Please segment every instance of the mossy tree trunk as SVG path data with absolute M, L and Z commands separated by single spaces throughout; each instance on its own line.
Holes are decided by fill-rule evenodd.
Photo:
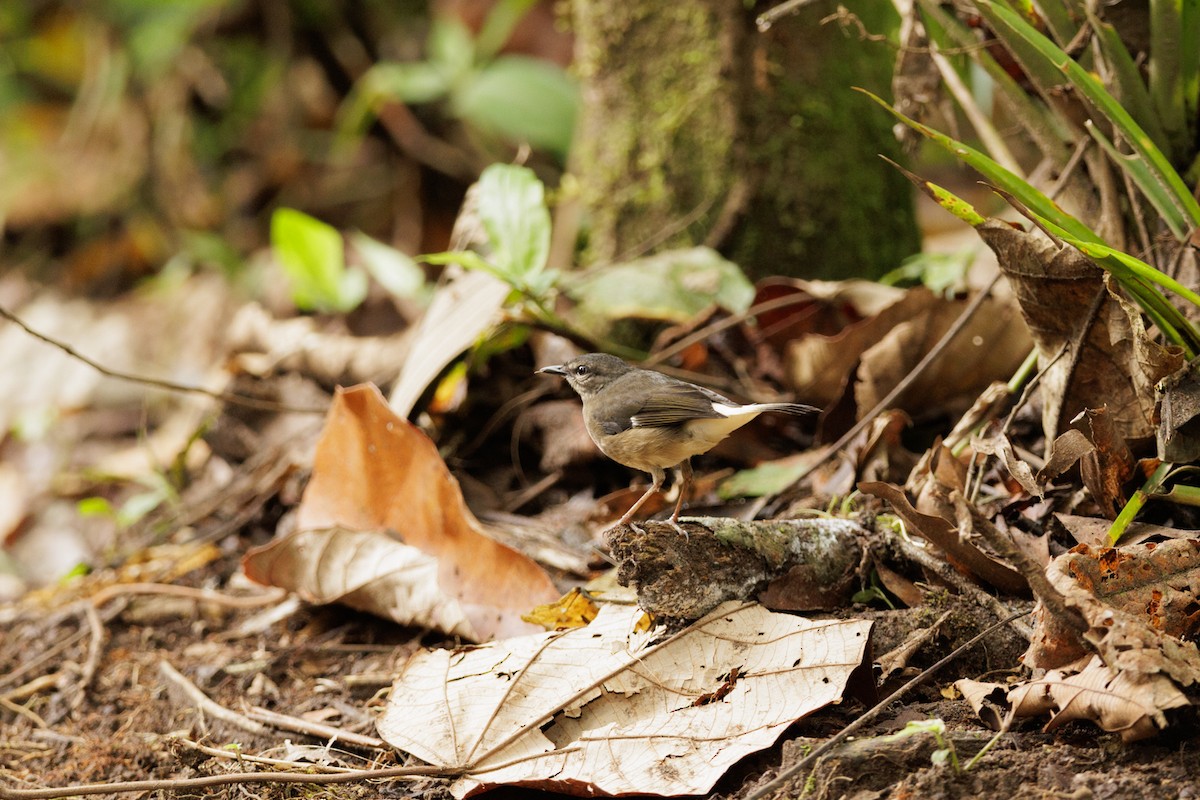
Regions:
M 572 0 L 577 65 L 584 89 L 584 109 L 571 170 L 578 176 L 589 225 L 588 262 L 605 263 L 672 247 L 715 243 L 753 277 L 778 274 L 806 277 L 878 276 L 919 248 L 909 185 L 876 154 L 900 158 L 887 115 L 849 88 L 856 85 L 887 95 L 894 52 L 886 43 L 868 40 L 819 21 L 837 8 L 836 0 L 822 0 L 760 34 L 754 27 L 755 12 L 739 0 L 648 0 L 636 3 Z M 866 0 L 844 2 L 870 34 L 890 31 L 895 23 L 890 4 Z

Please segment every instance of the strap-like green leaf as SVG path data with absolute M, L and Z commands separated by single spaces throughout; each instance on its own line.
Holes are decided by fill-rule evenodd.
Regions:
M 1178 174 L 1152 140 L 1096 78 L 1014 12 L 989 0 L 977 0 L 976 5 L 996 33 L 1014 52 L 1026 67 L 1032 66 L 1042 75 L 1048 67 L 1055 69 L 1128 141 L 1136 156 L 1145 161 L 1152 179 L 1165 191 L 1157 196 L 1167 198 L 1171 206 L 1188 221 L 1188 227 L 1200 225 L 1200 207 Z M 1154 198 L 1143 184 L 1139 186 L 1153 203 Z M 1120 164 L 1126 168 L 1131 160 L 1123 159 Z

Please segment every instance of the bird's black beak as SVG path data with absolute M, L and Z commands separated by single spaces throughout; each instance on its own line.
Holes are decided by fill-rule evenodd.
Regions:
M 552 365 L 554 366 L 549 366 L 536 370 L 536 374 L 548 374 L 566 377 L 567 373 L 563 365 Z

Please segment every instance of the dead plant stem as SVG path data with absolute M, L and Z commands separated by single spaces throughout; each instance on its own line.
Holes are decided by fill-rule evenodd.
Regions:
M 6 307 L 0 306 L 0 316 L 14 323 L 29 335 L 56 348 L 107 377 L 178 393 L 202 395 L 216 400 L 261 410 L 313 414 L 325 414 L 328 408 L 298 407 L 224 391 L 215 391 L 198 386 L 178 383 L 134 374 L 108 367 L 84 355 L 65 342 L 34 329 Z

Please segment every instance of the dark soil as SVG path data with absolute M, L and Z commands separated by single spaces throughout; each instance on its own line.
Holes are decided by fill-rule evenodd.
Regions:
M 390 677 L 419 644 L 423 634 L 339 608 L 302 607 L 258 633 L 237 634 L 259 610 L 236 610 L 174 597 L 119 595 L 101 608 L 102 644 L 91 685 L 80 691 L 78 679 L 90 655 L 91 626 L 79 603 L 63 599 L 113 578 L 101 573 L 42 597 L 43 607 L 24 605 L 17 618 L 8 620 L 0 652 L 0 691 L 5 692 L 0 770 L 6 788 L 68 787 L 76 784 L 151 779 L 173 780 L 243 771 L 254 766 L 200 751 L 197 744 L 244 754 L 294 758 L 293 746 L 310 745 L 312 761 L 351 767 L 396 765 L 398 756 L 388 751 L 340 744 L 326 750 L 322 739 L 274 729 L 255 734 L 208 715 L 163 675 L 160 665 L 166 661 L 217 703 L 238 712 L 254 705 L 372 735 L 372 717 Z M 1041 721 L 1019 722 L 968 772 L 932 763 L 936 745 L 929 735 L 886 739 L 913 719 L 944 719 L 961 769 L 994 734 L 977 721 L 963 701 L 941 696 L 955 678 L 1015 667 L 1016 637 L 1002 630 L 888 710 L 878 722 L 828 755 L 810 773 L 797 777 L 777 797 L 864 798 L 1184 798 L 1200 796 L 1200 748 L 1185 721 L 1156 741 L 1128 744 L 1085 723 L 1072 723 L 1052 733 L 1040 732 Z M 727 776 L 713 796 L 741 798 L 861 714 L 871 698 L 848 699 L 797 724 L 781 746 L 749 760 Z M 423 779 L 328 786 L 281 784 L 219 786 L 202 790 L 212 797 L 449 797 L 444 781 Z M 951 618 L 958 621 L 918 653 L 910 673 L 942 656 L 987 616 L 962 604 Z M 925 608 L 878 614 L 876 655 L 942 610 Z M 179 583 L 222 589 L 237 569 L 237 541 L 228 541 L 226 555 L 186 575 Z M 890 691 L 908 675 L 900 675 L 881 691 Z M 528 796 L 516 790 L 496 795 Z

